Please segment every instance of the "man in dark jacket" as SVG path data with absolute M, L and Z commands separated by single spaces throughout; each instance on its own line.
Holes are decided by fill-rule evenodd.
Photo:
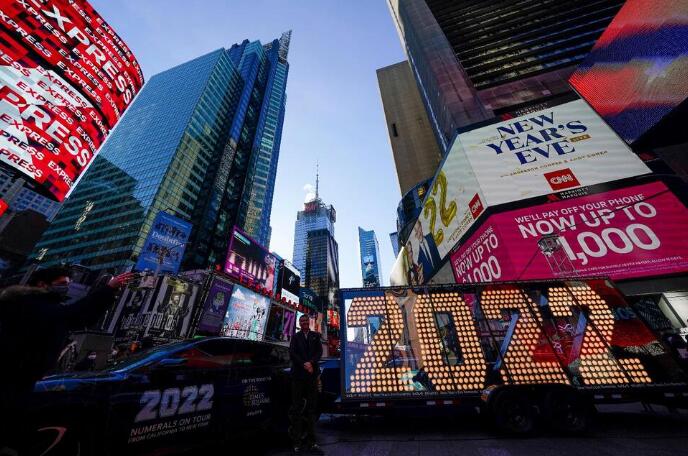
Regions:
M 109 280 L 106 285 L 96 288 L 87 296 L 69 305 L 64 305 L 70 281 L 69 272 L 66 268 L 46 268 L 35 272 L 29 282 L 29 286 L 10 286 L 0 292 L 0 360 L 3 366 L 3 373 L 0 377 L 0 414 L 20 412 L 27 397 L 33 390 L 34 384 L 53 368 L 64 345 L 69 332 L 82 329 L 97 322 L 107 309 L 113 305 L 117 289 L 132 279 L 135 274 L 129 273 L 120 275 Z
M 290 355 L 292 367 L 292 402 L 289 414 L 291 423 L 290 434 L 294 447 L 294 453 L 299 454 L 305 449 L 312 454 L 325 454 L 315 442 L 316 403 L 318 392 L 319 362 L 322 355 L 322 347 L 320 334 L 314 331 L 310 331 L 308 315 L 302 315 L 299 320 L 301 330 L 293 336 L 290 345 Z

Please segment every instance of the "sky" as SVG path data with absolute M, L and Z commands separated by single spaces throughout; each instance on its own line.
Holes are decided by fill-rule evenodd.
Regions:
M 389 233 L 396 231 L 396 209 L 401 196 L 395 171 L 375 70 L 402 61 L 405 57 L 385 0 L 190 0 L 91 0 L 92 5 L 128 45 L 141 65 L 146 80 L 157 73 L 221 47 L 227 48 L 246 39 L 259 40 L 265 44 L 288 30 L 293 30 L 288 60 L 290 65 L 287 86 L 287 104 L 271 218 L 272 234 L 270 249 L 290 261 L 293 253 L 294 225 L 297 211 L 302 209 L 307 192 L 306 185 L 315 185 L 316 163 L 320 163 L 320 197 L 336 209 L 335 237 L 339 245 L 340 287 L 360 287 L 362 283 L 359 261 L 357 226 L 375 230 L 380 245 L 382 280 L 386 285 L 394 259 Z

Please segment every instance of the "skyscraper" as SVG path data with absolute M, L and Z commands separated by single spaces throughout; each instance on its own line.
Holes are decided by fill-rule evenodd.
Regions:
M 379 244 L 376 236 L 374 230 L 365 230 L 358 226 L 360 262 L 361 266 L 362 281 L 363 287 L 378 287 L 382 285 L 380 265 L 379 258 L 380 260 Z
M 331 233 L 326 229 L 318 229 L 307 232 L 305 272 L 305 287 L 312 289 L 319 298 L 323 313 L 328 309 L 332 309 L 336 304 L 336 294 L 339 287 L 339 276 L 338 245 Z
M 429 120 L 408 61 L 404 61 L 377 70 L 378 82 L 397 174 L 401 196 L 405 195 L 419 183 L 432 178 L 440 162 L 442 155 Z
M 458 2 L 449 0 L 387 0 L 438 140 L 445 153 L 456 131 L 513 111 L 552 102 L 572 92 L 566 80 L 588 53 L 597 39 L 625 1 L 619 0 L 472 0 Z
M 316 193 L 314 199 L 305 203 L 304 210 L 297 213 L 297 219 L 295 223 L 295 230 L 293 254 L 293 264 L 301 273 L 301 284 L 305 287 L 306 279 L 306 268 L 308 241 L 308 233 L 314 231 L 323 229 L 327 231 L 334 240 L 334 224 L 336 221 L 336 211 L 332 205 L 327 206 L 320 198 L 318 189 L 319 185 L 319 178 L 317 175 L 316 180 Z
M 224 262 L 232 226 L 237 225 L 262 244 L 269 243 L 271 207 L 285 107 L 288 64 L 286 60 L 290 37 L 288 32 L 267 45 L 246 40 L 227 49 L 219 49 L 156 75 L 150 79 L 111 135 L 93 164 L 66 202 L 34 251 L 33 256 L 46 266 L 61 262 L 78 263 L 96 270 L 131 266 L 140 251 L 158 211 L 167 211 L 192 223 L 193 227 L 183 256 L 182 269 L 203 268 Z

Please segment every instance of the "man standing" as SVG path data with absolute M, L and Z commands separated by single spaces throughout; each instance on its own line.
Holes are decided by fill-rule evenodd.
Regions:
M 324 454 L 323 450 L 315 442 L 316 401 L 318 393 L 319 362 L 322 355 L 322 347 L 320 334 L 314 331 L 310 331 L 310 324 L 308 315 L 302 315 L 299 319 L 299 324 L 301 331 L 294 335 L 290 344 L 290 356 L 292 364 L 292 404 L 289 412 L 291 424 L 290 434 L 294 447 L 294 454 L 301 454 L 303 449 L 312 454 Z
M 422 281 L 424 281 L 431 276 L 432 272 L 436 270 L 441 260 L 437 247 L 431 234 L 424 235 L 422 227 L 420 223 L 416 223 L 413 231 L 415 237 L 418 242 L 418 247 L 419 251 L 418 256 L 418 263 L 422 269 Z

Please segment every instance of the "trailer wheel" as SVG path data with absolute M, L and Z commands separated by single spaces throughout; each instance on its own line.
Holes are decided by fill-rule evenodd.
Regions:
M 580 433 L 586 430 L 591 418 L 592 406 L 586 398 L 572 391 L 566 390 L 549 391 L 545 396 L 543 404 L 543 415 L 550 428 L 556 431 L 567 433 Z
M 497 428 L 502 431 L 510 434 L 525 435 L 531 433 L 535 428 L 536 410 L 526 396 L 518 391 L 507 391 L 501 392 L 494 398 L 490 408 Z

